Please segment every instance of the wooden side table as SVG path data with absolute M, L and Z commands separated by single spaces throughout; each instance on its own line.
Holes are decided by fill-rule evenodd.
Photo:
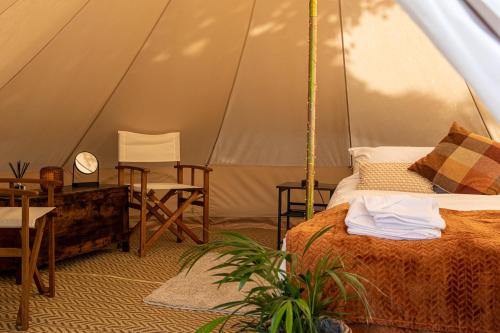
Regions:
M 290 217 L 300 217 L 305 218 L 306 214 L 306 206 L 304 202 L 291 201 L 291 190 L 300 190 L 305 191 L 307 187 L 302 186 L 301 182 L 286 182 L 275 186 L 278 190 L 278 212 L 277 235 L 277 249 L 281 248 L 282 239 L 281 224 L 283 215 L 286 217 L 286 231 L 290 230 Z M 319 183 L 314 189 L 320 193 L 324 191 L 329 193 L 328 201 L 329 201 L 335 190 L 337 185 L 333 184 Z M 328 202 L 316 203 L 315 202 L 314 207 L 315 213 L 326 209 Z M 282 211 L 282 196 L 285 191 L 286 193 L 286 210 Z

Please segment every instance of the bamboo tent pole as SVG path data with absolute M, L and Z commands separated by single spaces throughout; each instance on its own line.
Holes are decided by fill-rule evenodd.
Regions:
M 309 60 L 308 95 L 308 107 L 307 130 L 307 148 L 306 181 L 306 219 L 312 218 L 314 214 L 314 181 L 315 177 L 316 135 L 315 131 L 316 125 L 316 96 L 317 80 L 316 76 L 317 50 L 317 16 L 318 0 L 310 0 L 309 7 Z

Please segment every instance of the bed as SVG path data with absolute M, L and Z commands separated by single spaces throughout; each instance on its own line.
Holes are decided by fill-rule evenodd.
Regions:
M 435 194 L 360 190 L 355 190 L 360 179 L 357 173 L 340 182 L 325 212 L 318 214 L 311 220 L 301 224 L 287 233 L 286 246 L 289 251 L 300 253 L 312 234 L 326 225 L 334 226 L 333 231 L 328 233 L 314 244 L 306 257 L 302 258 L 305 267 L 313 267 L 318 258 L 331 253 L 343 255 L 348 269 L 365 277 L 383 292 L 378 291 L 371 284 L 367 287 L 370 302 L 374 312 L 370 325 L 365 325 L 362 307 L 356 303 L 348 309 L 351 314 L 349 319 L 357 332 L 474 332 L 489 333 L 500 332 L 500 195 Z M 381 195 L 398 193 L 419 196 L 432 196 L 438 201 L 441 214 L 448 226 L 439 240 L 399 241 L 347 234 L 344 221 L 349 207 L 348 202 L 359 195 Z

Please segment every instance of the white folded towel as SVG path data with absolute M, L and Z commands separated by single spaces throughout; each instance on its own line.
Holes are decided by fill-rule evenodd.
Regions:
M 366 209 L 374 219 L 377 227 L 398 228 L 410 229 L 417 228 L 432 228 L 445 229 L 445 223 L 439 213 L 438 201 L 432 198 L 412 197 L 408 195 L 393 195 L 389 196 L 364 196 L 360 198 L 364 203 Z
M 396 196 L 386 196 L 382 197 L 368 196 L 364 196 L 358 197 L 351 201 L 351 205 L 345 221 L 349 234 L 372 236 L 390 239 L 402 240 L 432 239 L 441 237 L 441 229 L 445 229 L 445 223 L 439 214 L 439 210 L 436 202 L 427 198 L 415 198 L 403 195 Z

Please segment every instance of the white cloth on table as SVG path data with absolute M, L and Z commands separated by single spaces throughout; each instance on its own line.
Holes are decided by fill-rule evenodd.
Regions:
M 371 236 L 390 239 L 401 240 L 433 239 L 441 237 L 441 230 L 445 228 L 445 221 L 440 217 L 438 206 L 436 201 L 430 198 L 416 198 L 404 195 L 396 195 L 392 196 L 363 196 L 355 198 L 351 201 L 349 210 L 345 220 L 348 234 Z

